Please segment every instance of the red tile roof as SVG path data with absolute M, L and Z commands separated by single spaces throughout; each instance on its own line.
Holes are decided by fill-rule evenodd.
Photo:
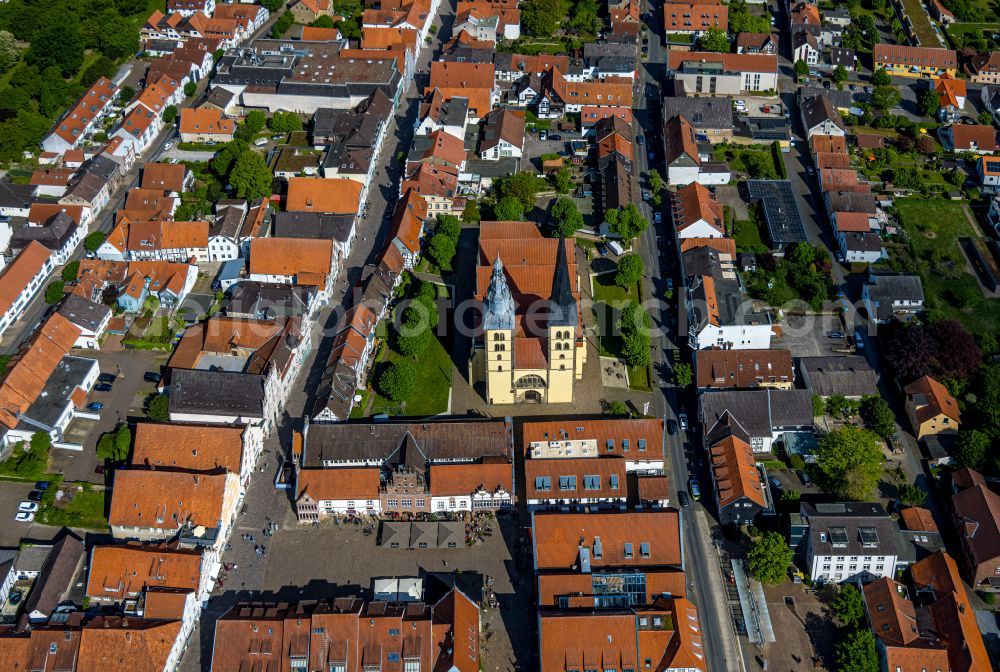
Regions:
M 942 384 L 929 376 L 925 376 L 907 385 L 904 389 L 904 393 L 911 397 L 919 395 L 923 397 L 923 403 L 917 407 L 915 412 L 918 422 L 922 423 L 943 414 L 958 423 L 960 422 L 960 412 L 956 401 Z
M 618 568 L 662 565 L 679 566 L 681 562 L 679 530 L 679 513 L 674 510 L 627 512 L 610 511 L 583 513 L 539 512 L 535 514 L 534 525 L 535 560 L 537 569 L 568 570 L 579 563 L 581 541 L 590 552 L 592 567 L 613 567 Z M 596 537 L 600 537 L 601 558 L 594 557 L 593 548 Z M 649 543 L 649 556 L 643 557 L 641 545 Z M 632 558 L 628 557 L 627 543 L 631 548 Z

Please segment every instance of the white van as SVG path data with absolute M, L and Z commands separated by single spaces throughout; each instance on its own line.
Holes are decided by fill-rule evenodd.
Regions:
M 607 243 L 608 246 L 614 254 L 620 256 L 624 254 L 624 250 L 619 242 L 614 240 L 612 240 Z
M 269 140 L 265 137 L 264 137 L 256 139 L 253 144 L 258 147 L 262 147 L 267 145 L 268 141 Z

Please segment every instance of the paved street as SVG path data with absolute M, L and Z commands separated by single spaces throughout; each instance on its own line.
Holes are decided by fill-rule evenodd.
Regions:
M 304 363 L 303 372 L 294 386 L 275 431 L 269 435 L 257 471 L 248 488 L 243 507 L 235 524 L 230 549 L 224 554 L 224 562 L 239 567 L 223 584 L 203 611 L 201 620 L 187 647 L 179 669 L 183 672 L 207 670 L 211 660 L 202 653 L 211 649 L 214 621 L 233 604 L 265 586 L 269 557 L 257 556 L 254 546 L 263 544 L 266 548 L 271 540 L 262 534 L 269 522 L 294 525 L 289 493 L 275 489 L 273 482 L 284 448 L 290 445 L 292 431 L 298 427 L 303 416 L 311 410 L 314 400 L 313 395 L 328 358 L 333 336 L 346 308 L 354 303 L 354 297 L 346 290 L 356 283 L 365 264 L 376 260 L 386 243 L 390 230 L 392 210 L 398 198 L 398 188 L 401 166 L 395 159 L 396 153 L 409 150 L 422 87 L 427 81 L 432 55 L 438 53 L 450 32 L 454 14 L 452 5 L 445 0 L 441 7 L 438 22 L 441 26 L 431 44 L 423 49 L 417 64 L 415 80 L 403 94 L 386 136 L 368 198 L 367 212 L 358 225 L 359 231 L 336 285 L 330 305 L 321 310 L 315 321 L 313 342 L 317 344 Z M 242 541 L 243 533 L 254 535 L 256 544 Z

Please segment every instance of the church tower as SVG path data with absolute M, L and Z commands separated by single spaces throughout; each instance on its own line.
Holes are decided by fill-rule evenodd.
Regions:
M 501 259 L 498 255 L 494 263 L 490 282 L 483 305 L 483 329 L 487 391 L 486 397 L 489 403 L 505 404 L 514 403 L 513 384 L 513 359 L 515 324 L 515 303 L 506 279 Z
M 547 328 L 549 373 L 547 402 L 552 403 L 567 403 L 573 401 L 573 390 L 577 367 L 576 338 L 578 326 L 578 316 L 577 301 L 573 295 L 565 239 L 560 237 L 558 245 L 551 295 L 549 299 L 549 308 Z

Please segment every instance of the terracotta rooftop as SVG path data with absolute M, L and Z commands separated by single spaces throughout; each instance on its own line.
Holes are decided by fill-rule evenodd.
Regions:
M 173 550 L 159 545 L 131 545 L 97 546 L 92 549 L 90 558 L 86 594 L 93 598 L 118 601 L 135 598 L 149 587 L 170 587 L 194 590 L 198 589 L 201 573 L 201 554 L 197 552 Z
M 138 469 L 118 469 L 115 475 L 115 484 L 108 524 L 117 527 L 155 528 L 165 530 L 176 530 L 186 523 L 207 528 L 215 528 L 220 526 L 227 475 L 211 475 Z
M 959 424 L 960 420 L 960 412 L 956 401 L 942 384 L 929 376 L 925 376 L 907 385 L 904 389 L 905 394 L 915 399 L 917 421 L 921 423 L 943 414 Z
M 240 427 L 209 425 L 190 425 L 171 423 L 140 422 L 136 425 L 133 451 L 131 461 L 132 466 L 173 468 L 194 471 L 213 471 L 220 469 L 235 473 L 241 473 L 244 428 Z
M 649 566 L 681 566 L 681 551 L 678 512 L 673 510 L 659 511 L 627 512 L 608 511 L 593 513 L 536 512 L 534 516 L 535 561 L 537 570 L 568 570 L 579 564 L 581 547 L 589 551 L 592 567 L 619 568 Z M 599 537 L 600 554 L 594 553 L 594 545 Z

